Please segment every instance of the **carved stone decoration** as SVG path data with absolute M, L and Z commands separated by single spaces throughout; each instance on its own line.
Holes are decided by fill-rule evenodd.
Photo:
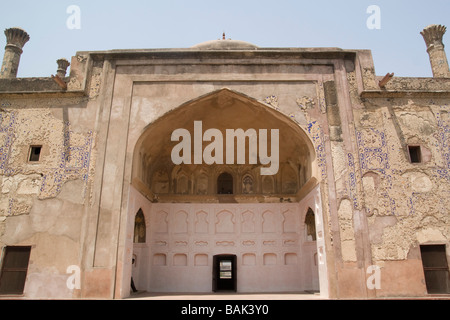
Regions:
M 304 97 L 298 98 L 297 97 L 296 102 L 298 106 L 299 106 L 301 110 L 311 109 L 314 108 L 315 103 L 314 99 L 310 98 L 306 96 L 302 96 Z
M 217 241 L 216 244 L 216 246 L 234 246 L 235 244 L 235 242 L 233 241 Z
M 83 55 L 77 55 L 76 57 L 78 62 L 79 62 L 83 63 L 87 61 L 87 56 Z
M 251 233 L 255 232 L 254 213 L 248 210 L 242 213 L 242 223 L 241 228 L 243 233 Z
M 244 240 L 242 243 L 242 245 L 247 246 L 254 246 L 256 244 L 255 241 L 251 240 Z
M 264 99 L 265 103 L 266 103 L 272 106 L 273 107 L 278 110 L 279 109 L 278 98 L 276 95 L 272 95 L 270 96 L 269 96 Z
M 263 233 L 272 233 L 277 232 L 279 222 L 277 218 L 277 214 L 269 210 L 268 210 L 263 213 Z
M 322 114 L 325 114 L 327 111 L 326 103 L 325 98 L 324 91 L 324 87 L 322 82 L 318 82 L 316 86 L 316 90 L 318 99 L 318 102 L 319 108 Z
M 262 193 L 266 194 L 270 194 L 275 193 L 274 182 L 274 181 L 272 176 L 264 176 L 262 179 Z
M 168 193 L 169 191 L 169 178 L 167 172 L 164 170 L 160 170 L 155 173 L 153 180 L 153 189 L 157 194 L 160 193 Z
M 425 28 L 421 33 L 425 41 L 434 77 L 450 77 L 450 73 L 448 61 L 444 50 L 443 37 L 446 31 L 446 27 L 442 25 L 430 25 Z
M 177 181 L 177 193 L 180 194 L 188 194 L 189 192 L 189 180 L 187 176 L 185 174 L 181 173 L 178 178 Z
M 245 194 L 249 194 L 254 193 L 254 185 L 253 178 L 249 175 L 245 175 L 242 181 L 242 193 Z
M 4 57 L 3 62 L 1 67 L 0 78 L 16 78 L 18 70 L 20 59 L 24 45 L 28 42 L 30 38 L 28 34 L 22 29 L 18 28 L 11 28 L 5 30 L 5 34 L 7 42 L 5 49 Z
M 285 233 L 289 233 L 296 232 L 296 223 L 295 214 L 294 212 L 290 210 L 286 210 L 283 214 L 284 221 L 283 222 L 283 232 Z
M 233 233 L 235 229 L 234 228 L 234 217 L 233 213 L 227 210 L 224 210 L 216 214 L 216 233 Z
M 295 171 L 293 169 L 290 165 L 285 165 L 282 169 L 282 192 L 288 194 L 293 194 L 297 192 L 297 180 Z
M 206 234 L 208 233 L 208 225 L 209 227 L 208 218 L 208 213 L 204 211 L 200 211 L 196 213 L 195 229 L 195 233 Z
M 167 233 L 168 231 L 168 223 L 167 218 L 168 220 L 168 216 L 167 212 L 163 211 L 160 211 L 156 213 L 155 218 L 154 228 L 156 233 Z
M 198 195 L 206 195 L 208 192 L 208 177 L 206 174 L 202 173 L 197 177 L 197 181 L 196 192 Z
M 65 77 L 66 75 L 67 69 L 70 65 L 70 63 L 67 59 L 63 58 L 56 60 L 58 66 L 57 71 L 57 75 L 61 78 Z

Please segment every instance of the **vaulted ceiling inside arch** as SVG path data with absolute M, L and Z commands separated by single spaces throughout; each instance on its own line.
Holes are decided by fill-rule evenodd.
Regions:
M 178 195 L 213 195 L 217 193 L 217 178 L 220 173 L 227 171 L 233 175 L 234 182 L 234 194 L 296 194 L 311 176 L 311 163 L 314 157 L 311 145 L 304 132 L 292 121 L 280 113 L 250 98 L 227 89 L 223 89 L 189 102 L 170 112 L 149 125 L 137 143 L 134 158 L 133 177 L 138 179 L 152 193 L 159 196 L 167 194 Z M 269 156 L 271 152 L 271 130 L 278 129 L 279 135 L 279 168 L 274 175 L 261 175 L 261 166 L 269 168 L 270 164 L 262 165 L 259 161 L 255 164 L 249 164 L 249 140 L 246 138 L 245 164 L 237 164 L 236 158 L 237 150 L 235 150 L 235 159 L 234 164 L 226 164 L 226 129 L 244 129 L 242 130 L 254 129 L 258 134 L 260 129 L 267 129 L 267 148 Z M 203 159 L 202 164 L 194 164 L 194 121 L 201 121 L 202 127 L 202 134 L 209 129 L 218 129 L 223 134 L 223 164 L 215 164 L 207 165 Z M 171 157 L 172 149 L 180 142 L 171 140 L 172 132 L 177 129 L 185 129 L 189 131 L 191 139 L 192 164 L 175 165 Z M 244 176 L 248 176 L 245 182 L 253 184 L 247 189 L 243 183 Z M 202 141 L 202 150 L 212 142 Z M 258 136 L 258 142 L 262 137 Z

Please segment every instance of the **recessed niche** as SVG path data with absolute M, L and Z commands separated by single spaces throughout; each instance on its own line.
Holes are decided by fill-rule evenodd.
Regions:
M 173 258 L 173 265 L 176 266 L 187 266 L 187 255 L 185 254 L 175 254 Z

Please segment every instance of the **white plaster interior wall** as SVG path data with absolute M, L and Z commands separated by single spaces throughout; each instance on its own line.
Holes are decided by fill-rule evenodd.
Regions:
M 281 292 L 311 290 L 319 291 L 319 258 L 316 241 L 307 241 L 304 222 L 305 215 L 309 207 L 316 211 L 317 189 L 314 190 L 299 203 L 225 204 L 187 204 L 151 203 L 131 186 L 128 233 L 127 235 L 129 258 L 133 255 L 136 259 L 135 265 L 125 264 L 124 274 L 132 274 L 137 289 L 152 292 L 212 292 L 212 270 L 213 256 L 217 254 L 237 254 L 237 292 Z M 133 244 L 134 216 L 140 208 L 144 211 L 147 229 L 147 243 Z

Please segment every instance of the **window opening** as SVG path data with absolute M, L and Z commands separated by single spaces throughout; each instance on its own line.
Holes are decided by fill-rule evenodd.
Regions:
M 449 282 L 449 269 L 446 254 L 445 245 L 421 245 L 420 248 L 427 290 L 428 294 L 429 293 L 443 294 L 450 293 Z
M 30 147 L 29 160 L 31 162 L 38 162 L 40 159 L 40 157 L 42 146 L 32 146 Z
M 225 173 L 220 174 L 217 180 L 217 193 L 220 194 L 233 194 L 233 178 L 230 173 L 223 172 Z
M 0 275 L 0 294 L 10 294 L 19 295 L 23 294 L 28 268 L 30 254 L 31 250 L 31 246 L 19 247 L 15 246 L 5 247 L 4 253 Z
M 410 157 L 410 162 L 413 163 L 420 163 L 421 161 L 421 151 L 420 146 L 408 146 L 409 153 Z

